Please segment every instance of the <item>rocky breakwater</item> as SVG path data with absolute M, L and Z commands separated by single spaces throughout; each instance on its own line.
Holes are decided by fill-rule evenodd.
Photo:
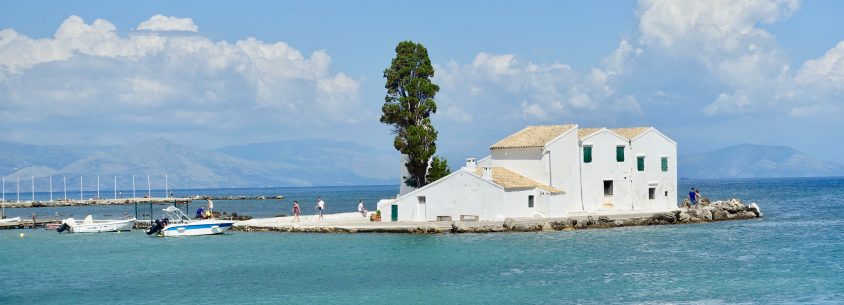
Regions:
M 718 201 L 693 209 L 684 209 L 668 212 L 651 214 L 647 216 L 590 216 L 548 220 L 536 219 L 521 220 L 513 219 L 507 219 L 502 223 L 494 223 L 480 222 L 472 223 L 456 221 L 452 223 L 452 233 L 481 233 L 504 232 L 530 232 L 600 228 L 678 224 L 699 223 L 728 220 L 750 219 L 762 217 L 762 212 L 756 203 L 745 205 L 738 198 L 725 201 Z
M 236 223 L 233 230 L 251 232 L 262 231 L 315 233 L 401 233 L 424 234 L 457 233 L 533 232 L 640 226 L 699 223 L 729 220 L 749 219 L 763 217 L 760 209 L 756 203 L 745 205 L 738 198 L 725 201 L 717 201 L 691 209 L 679 209 L 671 212 L 581 216 L 562 218 L 525 218 L 515 219 L 509 218 L 502 221 L 404 222 L 380 222 L 376 221 L 363 223 L 358 222 L 346 224 L 326 222 L 294 223 Z

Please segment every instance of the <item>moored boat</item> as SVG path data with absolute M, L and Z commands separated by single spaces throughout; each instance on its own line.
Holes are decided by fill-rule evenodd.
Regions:
M 93 220 L 93 216 L 89 215 L 82 221 L 78 221 L 72 218 L 68 218 L 62 221 L 62 224 L 57 229 L 59 233 L 66 231 L 70 233 L 94 233 L 107 232 L 128 231 L 132 229 L 136 221 L 136 218 L 116 220 Z
M 1 219 L 0 220 L 0 227 L 16 227 L 20 226 L 21 222 L 21 221 L 20 217 L 13 217 L 15 218 Z
M 221 234 L 233 227 L 234 221 L 226 220 L 207 219 L 197 220 L 192 220 L 180 210 L 174 206 L 170 206 L 162 210 L 165 214 L 165 218 L 155 221 L 147 232 L 148 235 L 156 234 L 167 237 L 176 236 L 186 236 L 209 235 Z

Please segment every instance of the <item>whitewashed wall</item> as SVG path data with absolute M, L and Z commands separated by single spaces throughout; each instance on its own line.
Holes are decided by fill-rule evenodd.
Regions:
M 580 199 L 580 188 L 581 186 L 577 128 L 573 128 L 548 144 L 545 149 L 550 167 L 547 184 L 566 193 L 564 194 L 556 195 L 550 200 L 549 213 L 550 217 L 565 217 L 569 211 L 581 211 L 582 207 Z
M 586 211 L 628 211 L 632 209 L 633 201 L 631 192 L 630 165 L 632 152 L 626 139 L 606 129 L 603 129 L 582 140 L 579 160 L 581 168 L 583 201 Z M 604 195 L 603 180 L 613 180 L 613 193 L 610 197 Z M 592 161 L 588 163 L 583 162 L 583 150 L 584 146 L 592 146 Z M 616 162 L 616 146 L 625 146 L 625 157 L 624 162 Z
M 434 221 L 439 216 L 450 216 L 457 221 L 461 215 L 476 215 L 484 219 L 490 219 L 504 213 L 501 209 L 501 203 L 504 197 L 502 188 L 473 174 L 461 169 L 433 183 L 402 196 L 392 203 L 398 205 L 398 221 Z M 379 208 L 382 214 L 382 221 L 391 221 L 391 207 L 387 205 Z M 417 197 L 425 196 L 425 204 L 420 204 Z
M 665 137 L 655 130 L 650 129 L 632 141 L 632 147 L 634 155 L 633 164 L 633 178 L 634 210 L 661 211 L 677 209 L 677 154 L 676 143 Z M 643 172 L 639 172 L 636 168 L 635 155 L 645 155 L 645 168 Z M 668 172 L 661 172 L 661 160 L 663 156 L 668 157 Z M 656 187 L 655 199 L 648 199 L 648 189 L 651 185 Z
M 490 151 L 492 158 L 491 162 L 493 167 L 504 167 L 521 175 L 543 183 L 547 183 L 548 162 L 541 148 L 523 148 L 519 149 L 494 149 Z

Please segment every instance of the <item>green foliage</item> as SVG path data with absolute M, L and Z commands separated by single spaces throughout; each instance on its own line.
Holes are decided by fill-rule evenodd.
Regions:
M 450 174 L 451 172 L 446 158 L 442 158 L 438 156 L 433 158 L 432 162 L 427 174 L 426 179 L 429 184 L 437 180 Z
M 439 86 L 432 83 L 431 79 L 434 75 L 434 70 L 425 47 L 420 44 L 409 41 L 402 41 L 396 47 L 396 57 L 392 60 L 390 68 L 384 70 L 387 92 L 382 110 L 381 122 L 392 125 L 395 136 L 394 147 L 400 152 L 408 157 L 408 161 L 405 165 L 410 175 L 405 182 L 409 185 L 419 187 L 427 184 L 426 177 L 428 162 L 436 151 L 437 132 L 431 124 L 430 115 L 436 112 L 437 108 L 434 97 L 439 90 Z

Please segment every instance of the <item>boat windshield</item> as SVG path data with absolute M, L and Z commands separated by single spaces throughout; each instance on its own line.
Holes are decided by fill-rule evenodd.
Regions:
M 183 212 L 179 209 L 174 206 L 168 206 L 167 208 L 163 209 L 164 215 L 168 218 L 170 223 L 187 223 L 192 220 Z

